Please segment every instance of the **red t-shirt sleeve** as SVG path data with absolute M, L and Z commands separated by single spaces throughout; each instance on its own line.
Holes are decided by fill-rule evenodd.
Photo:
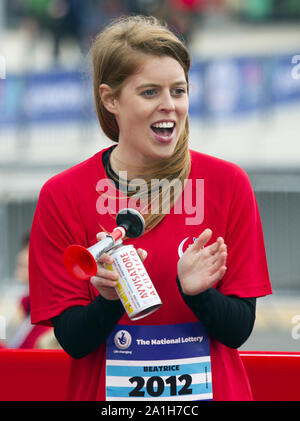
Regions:
M 51 318 L 59 314 L 69 307 L 76 305 L 85 305 L 91 301 L 88 281 L 79 281 L 68 274 L 63 263 L 63 255 L 65 248 L 71 244 L 80 244 L 87 247 L 87 241 L 81 217 L 79 213 L 75 195 L 67 184 L 54 177 L 47 182 L 41 190 L 33 221 L 31 232 L 29 256 L 29 279 L 31 306 L 31 320 L 33 324 L 51 325 Z
M 244 170 L 234 165 L 234 172 L 232 181 L 231 200 L 228 209 L 227 225 L 225 239 L 228 254 L 226 266 L 227 270 L 225 275 L 216 288 L 225 295 L 234 295 L 242 297 L 257 297 L 266 295 L 272 293 L 267 264 L 263 234 L 259 211 L 256 199 L 248 176 Z

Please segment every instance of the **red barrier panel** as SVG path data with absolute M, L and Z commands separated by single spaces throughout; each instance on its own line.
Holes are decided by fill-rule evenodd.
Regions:
M 60 350 L 14 350 L 0 349 L 0 401 L 62 401 L 66 399 L 66 392 L 70 360 L 67 354 Z M 300 389 L 299 385 L 300 373 L 300 353 L 282 352 L 278 353 L 272 352 L 240 352 L 243 361 L 249 377 L 255 401 L 300 401 Z
M 250 352 L 240 352 L 241 356 L 249 378 L 253 394 L 254 400 L 259 401 L 300 401 L 300 389 L 299 385 L 300 373 L 300 353 L 292 352 L 259 352 L 254 351 Z
M 0 401 L 64 401 L 66 398 L 66 394 L 70 360 L 68 356 L 64 351 L 59 350 L 15 349 L 17 350 L 0 349 Z

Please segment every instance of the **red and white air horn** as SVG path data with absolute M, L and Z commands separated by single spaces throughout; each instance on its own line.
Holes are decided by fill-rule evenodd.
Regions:
M 65 250 L 63 258 L 65 266 L 69 273 L 78 279 L 86 280 L 97 274 L 97 262 L 101 255 L 115 247 L 119 243 L 117 242 L 126 236 L 132 238 L 137 238 L 143 234 L 145 227 L 144 219 L 140 213 L 134 209 L 126 208 L 118 212 L 116 219 L 117 227 L 102 240 L 88 248 L 86 248 L 80 245 L 71 245 Z

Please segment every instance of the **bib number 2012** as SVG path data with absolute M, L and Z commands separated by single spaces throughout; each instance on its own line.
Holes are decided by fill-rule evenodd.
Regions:
M 166 386 L 169 387 L 170 392 L 169 393 L 170 396 L 183 395 L 192 394 L 192 388 L 189 388 L 192 382 L 192 378 L 189 374 L 184 374 L 179 376 L 171 376 L 164 379 L 158 376 L 146 378 L 138 376 L 131 377 L 129 380 L 132 384 L 137 383 L 133 390 L 129 394 L 129 396 L 134 397 L 141 397 L 145 396 L 145 391 L 141 389 L 145 387 L 147 392 L 150 396 L 155 397 L 161 396 L 164 393 Z M 179 380 L 180 384 L 177 384 Z

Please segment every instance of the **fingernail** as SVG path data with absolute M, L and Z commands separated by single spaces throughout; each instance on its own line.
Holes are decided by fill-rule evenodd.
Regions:
M 139 248 L 138 251 L 142 258 L 146 258 L 148 253 L 147 252 L 146 250 Z

